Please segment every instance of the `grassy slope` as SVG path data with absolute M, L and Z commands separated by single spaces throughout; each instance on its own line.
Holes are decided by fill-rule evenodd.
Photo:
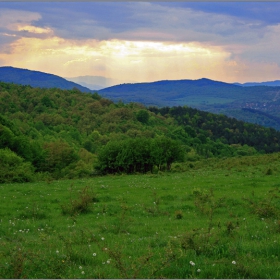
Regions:
M 59 181 L 22 184 L 8 184 L 0 186 L 3 199 L 1 205 L 0 274 L 1 278 L 133 278 L 273 278 L 277 279 L 280 275 L 279 260 L 280 253 L 279 224 L 279 190 L 280 153 L 268 155 L 219 160 L 212 159 L 204 162 L 174 166 L 186 172 L 123 176 L 110 176 L 70 181 Z M 95 201 L 89 204 L 89 212 L 75 215 L 62 215 L 61 205 L 69 212 L 70 200 L 78 200 L 82 195 L 81 190 L 88 186 L 94 193 Z M 191 266 L 190 261 L 196 264 Z

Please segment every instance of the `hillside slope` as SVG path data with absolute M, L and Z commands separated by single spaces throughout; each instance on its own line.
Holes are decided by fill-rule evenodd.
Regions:
M 280 130 L 280 122 L 275 120 L 280 117 L 280 87 L 256 86 L 247 87 L 215 81 L 207 79 L 201 79 L 197 80 L 171 80 L 148 83 L 127 84 L 123 84 L 103 89 L 98 91 L 100 95 L 116 101 L 121 100 L 124 102 L 139 102 L 148 106 L 156 106 L 160 107 L 169 106 L 181 106 L 185 105 L 202 110 L 217 113 L 222 113 L 230 117 L 234 117 L 238 119 L 263 125 Z M 257 115 L 256 112 L 247 111 L 245 115 L 242 109 L 244 108 L 252 109 L 266 113 Z
M 273 128 L 280 130 L 280 86 L 244 86 L 216 81 L 203 78 L 198 80 L 168 80 L 149 83 L 127 83 L 105 88 L 98 90 L 99 94 L 104 97 L 116 101 L 122 100 L 124 103 L 137 102 L 149 106 L 156 106 L 160 107 L 169 106 L 183 106 L 185 105 L 202 110 L 218 114 L 223 114 L 241 120 Z M 11 82 L 16 84 L 29 85 L 33 87 L 50 88 L 71 89 L 76 88 L 83 92 L 93 93 L 94 91 L 81 85 L 67 80 L 58 76 L 41 72 L 11 67 L 0 67 L 0 81 Z M 82 78 L 87 80 L 93 78 L 87 76 Z M 248 109 L 245 113 L 244 109 Z
M 76 88 L 83 92 L 91 92 L 91 90 L 76 83 L 67 80 L 58 76 L 38 71 L 33 71 L 26 69 L 17 68 L 8 66 L 3 66 L 5 67 L 0 67 L 0 81 L 10 83 L 25 85 L 29 85 L 33 87 L 50 88 L 71 89 Z
M 241 97 L 242 91 L 242 87 L 217 81 L 213 81 L 208 79 L 203 78 L 198 80 L 166 80 L 147 83 L 123 84 L 110 87 L 97 91 L 101 95 L 115 100 L 120 99 L 127 102 L 140 102 L 146 105 L 154 105 L 158 106 L 173 105 L 187 105 L 205 103 L 209 103 L 211 98 L 219 98 L 221 103 L 229 102 L 234 100 L 230 94 L 233 91 L 237 96 L 235 98 Z M 182 103 L 186 102 L 186 104 Z
M 132 152 L 143 152 L 138 143 L 152 145 L 162 140 L 163 145 L 169 141 L 175 141 L 182 151 L 182 155 L 186 161 L 196 161 L 203 158 L 216 157 L 230 157 L 238 155 L 250 155 L 258 153 L 268 153 L 280 151 L 279 143 L 280 133 L 275 130 L 247 123 L 221 115 L 216 115 L 188 107 L 158 108 L 147 110 L 142 104 L 132 103 L 125 104 L 121 102 L 115 103 L 96 94 L 84 93 L 75 89 L 71 90 L 63 90 L 56 88 L 35 88 L 28 86 L 0 82 L 0 182 L 19 181 L 30 181 L 36 173 L 41 179 L 48 178 L 69 178 L 91 176 L 100 153 L 104 149 L 118 146 L 121 150 L 129 144 L 138 144 L 125 155 Z

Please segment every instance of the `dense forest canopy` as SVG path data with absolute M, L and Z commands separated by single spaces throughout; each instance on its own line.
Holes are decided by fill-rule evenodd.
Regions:
M 194 129 L 196 134 L 201 133 L 201 130 L 204 131 L 204 135 L 215 141 L 220 139 L 224 144 L 233 144 L 248 145 L 253 147 L 260 152 L 270 153 L 272 152 L 279 151 L 279 137 L 280 133 L 272 128 L 266 128 L 259 125 L 255 125 L 251 124 L 221 115 L 214 114 L 206 112 L 193 108 L 177 106 L 172 108 L 166 107 L 162 108 L 150 107 L 149 110 L 157 114 L 168 115 L 174 118 L 178 124 L 189 130 Z
M 239 155 L 249 155 L 259 153 L 270 153 L 280 151 L 279 145 L 280 133 L 275 130 L 247 123 L 221 115 L 217 115 L 186 107 L 166 107 L 162 108 L 152 107 L 148 109 L 141 104 L 135 103 L 124 104 L 120 101 L 116 103 L 97 94 L 83 93 L 76 88 L 69 90 L 64 90 L 56 88 L 35 88 L 28 86 L 0 82 L 0 153 L 1 161 L 0 182 L 20 181 L 29 181 L 41 179 L 62 178 L 70 178 L 90 176 L 97 172 L 106 173 L 123 172 L 127 173 L 155 171 L 171 168 L 172 163 L 178 161 L 192 161 L 210 157 L 229 157 Z M 169 156 L 165 152 L 164 145 L 169 147 Z

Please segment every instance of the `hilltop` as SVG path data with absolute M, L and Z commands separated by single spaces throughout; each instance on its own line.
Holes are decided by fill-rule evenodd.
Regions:
M 230 94 L 234 90 L 239 93 L 240 86 L 225 83 L 217 81 L 213 81 L 209 79 L 204 78 L 197 80 L 165 80 L 147 83 L 127 83 L 106 88 L 98 91 L 99 94 L 107 98 L 115 100 L 121 99 L 126 102 L 140 102 L 148 106 L 162 106 L 171 105 L 171 106 L 196 104 L 203 103 L 209 103 L 209 98 L 222 98 L 223 103 L 232 101 Z M 184 102 L 189 104 L 183 104 Z
M 8 66 L 3 66 L 5 67 L 0 67 L 0 81 L 10 83 L 25 85 L 29 85 L 33 87 L 50 88 L 71 89 L 76 88 L 83 92 L 91 92 L 91 90 L 76 83 L 67 80 L 56 75 L 46 73 L 38 71 L 34 71 L 26 69 L 17 68 Z

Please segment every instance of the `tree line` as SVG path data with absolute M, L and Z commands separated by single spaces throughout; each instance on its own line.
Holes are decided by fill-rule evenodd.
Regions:
M 153 139 L 145 138 L 140 138 L 128 139 L 121 141 L 111 141 L 99 151 L 98 156 L 99 161 L 96 167 L 97 170 L 103 173 L 126 173 L 128 174 L 138 172 L 142 173 L 153 172 L 155 167 L 159 170 L 165 169 L 170 170 L 173 162 L 178 161 L 184 161 L 184 152 L 181 146 L 177 141 L 164 137 L 158 137 Z

